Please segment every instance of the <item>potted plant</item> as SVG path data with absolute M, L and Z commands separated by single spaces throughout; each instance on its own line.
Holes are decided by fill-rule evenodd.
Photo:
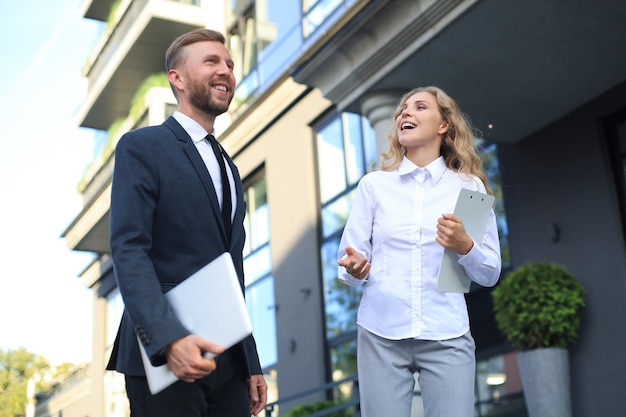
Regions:
M 577 340 L 580 323 L 580 311 L 585 305 L 584 288 L 564 266 L 548 262 L 535 262 L 526 264 L 507 274 L 494 290 L 492 296 L 496 323 L 507 339 L 519 350 L 518 363 L 525 397 L 530 417 L 571 416 L 568 347 Z

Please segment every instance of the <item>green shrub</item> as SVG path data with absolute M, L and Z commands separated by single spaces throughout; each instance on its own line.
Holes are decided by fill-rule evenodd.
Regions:
M 562 266 L 547 262 L 537 262 L 524 265 L 506 275 L 494 290 L 492 296 L 496 322 L 500 330 L 516 348 L 524 350 L 545 347 L 567 347 L 576 341 L 580 322 L 579 311 L 585 306 L 584 289 L 574 276 Z

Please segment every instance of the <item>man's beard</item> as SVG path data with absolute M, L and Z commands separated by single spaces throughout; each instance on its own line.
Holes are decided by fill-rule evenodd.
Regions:
M 218 100 L 213 100 L 211 87 L 201 81 L 193 81 L 190 90 L 190 100 L 192 105 L 202 111 L 213 116 L 217 116 L 227 111 L 232 98 L 232 96 L 225 102 Z

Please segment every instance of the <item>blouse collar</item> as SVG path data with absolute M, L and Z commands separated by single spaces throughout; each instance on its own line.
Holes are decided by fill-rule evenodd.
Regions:
M 433 184 L 435 184 L 442 178 L 444 174 L 447 169 L 443 156 L 441 156 L 436 159 L 423 168 L 421 168 L 416 165 L 405 156 L 397 169 L 399 175 L 416 174 L 421 171 L 427 172 L 433 180 Z

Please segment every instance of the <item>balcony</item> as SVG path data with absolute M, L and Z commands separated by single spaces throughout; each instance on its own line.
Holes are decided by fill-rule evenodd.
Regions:
M 65 239 L 66 246 L 71 250 L 91 252 L 101 255 L 110 252 L 109 237 L 109 214 L 111 187 L 110 179 L 100 190 L 98 194 L 91 200 L 86 203 L 82 210 L 64 232 L 61 237 Z M 103 170 L 112 170 L 113 160 L 111 157 L 103 168 Z
M 134 93 L 143 80 L 152 74 L 164 70 L 164 61 L 165 51 L 175 37 L 194 28 L 207 27 L 215 17 L 211 18 L 207 10 L 195 5 L 199 1 L 141 0 L 122 0 L 110 18 L 107 27 L 85 67 L 83 73 L 88 82 L 88 91 L 76 114 L 78 126 L 106 130 L 116 120 L 127 116 Z M 102 20 L 106 19 L 113 1 L 103 0 L 83 3 L 83 12 L 86 17 Z
M 109 15 L 111 8 L 115 4 L 117 0 L 84 0 L 80 7 L 81 9 L 81 15 L 86 18 L 103 21 L 106 21 Z
M 142 98 L 142 108 L 139 118 L 129 115 L 115 131 L 110 132 L 109 142 L 98 156 L 87 169 L 79 186 L 79 190 L 83 198 L 83 208 L 73 221 L 63 233 L 61 237 L 65 239 L 66 246 L 71 250 L 91 252 L 102 255 L 110 252 L 109 237 L 109 214 L 111 186 L 114 164 L 114 148 L 123 133 L 142 126 L 159 124 L 169 116 L 176 107 L 174 96 L 169 88 L 158 87 L 148 90 Z M 134 99 L 137 100 L 134 90 Z

